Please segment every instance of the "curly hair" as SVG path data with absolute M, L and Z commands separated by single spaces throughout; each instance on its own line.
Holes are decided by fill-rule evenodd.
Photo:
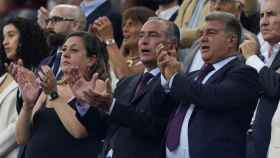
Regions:
M 1 44 L 0 47 L 0 59 L 3 61 L 8 63 L 11 62 L 8 58 L 7 60 L 6 54 L 3 47 L 3 42 L 4 38 L 3 33 L 3 28 L 7 25 L 11 24 L 14 25 L 19 32 L 20 35 L 19 40 L 19 44 L 17 47 L 17 54 L 18 58 L 22 59 L 24 66 L 30 69 L 32 68 L 36 68 L 40 64 L 41 60 L 48 56 L 49 51 L 48 48 L 45 35 L 43 31 L 38 24 L 33 22 L 30 20 L 17 17 L 15 18 L 7 19 L 7 20 L 3 22 L 1 26 L 0 39 Z

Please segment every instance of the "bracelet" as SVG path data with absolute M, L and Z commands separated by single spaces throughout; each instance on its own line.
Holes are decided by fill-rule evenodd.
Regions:
M 106 46 L 111 46 L 115 44 L 116 43 L 114 39 L 106 39 L 105 42 Z

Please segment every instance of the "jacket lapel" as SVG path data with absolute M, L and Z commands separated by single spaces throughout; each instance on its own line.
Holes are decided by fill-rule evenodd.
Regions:
M 147 86 L 145 86 L 141 93 L 134 97 L 133 98 L 131 101 L 131 103 L 135 102 L 141 98 L 142 98 L 142 96 L 146 94 L 152 87 L 151 85 L 155 85 L 154 84 L 158 79 L 160 75 L 160 72 L 158 75 L 152 78 L 152 80 L 150 80 Z M 139 85 L 137 84 L 136 86 L 133 94 L 135 94 L 137 86 Z
M 274 70 L 278 69 L 280 66 L 280 52 L 279 50 L 276 56 L 271 65 L 271 68 Z
M 228 63 L 220 69 L 213 74 L 207 81 L 206 83 L 212 83 L 216 81 L 221 78 L 221 75 L 225 75 L 225 72 L 227 72 L 229 68 L 230 68 L 238 62 L 238 59 L 234 59 Z

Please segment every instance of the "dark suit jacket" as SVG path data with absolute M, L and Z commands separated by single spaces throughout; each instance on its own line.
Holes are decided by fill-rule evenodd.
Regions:
M 188 75 L 176 75 L 173 81 L 170 96 L 183 102 L 183 105 L 189 106 L 189 105 L 194 103 L 195 107 L 189 122 L 189 132 L 188 136 L 189 140 L 189 148 L 190 158 L 245 158 L 246 154 L 246 132 L 249 126 L 250 122 L 258 97 L 258 74 L 254 69 L 248 66 L 241 64 L 237 58 L 227 64 L 222 68 L 216 72 L 209 78 L 205 84 L 202 84 L 194 80 L 197 73 L 195 72 Z
M 261 87 L 263 92 L 260 98 L 260 101 L 257 108 L 257 111 L 253 128 L 254 128 L 254 131 L 253 136 L 255 140 L 256 151 L 256 155 L 260 158 L 266 158 L 269 144 L 270 140 L 271 130 L 271 121 L 278 104 L 280 96 L 280 76 L 279 74 L 275 72 L 279 67 L 280 69 L 280 53 L 279 51 L 273 62 L 270 68 L 266 67 L 262 68 L 259 73 L 259 78 Z
M 87 20 L 87 29 L 91 23 L 92 24 L 96 19 L 97 19 L 102 16 L 107 16 L 110 20 L 112 23 L 114 34 L 114 38 L 119 46 L 121 45 L 123 37 L 122 32 L 122 19 L 120 14 L 112 5 L 110 1 L 110 0 L 105 1 L 102 5 L 97 8 L 91 13 L 88 15 Z
M 110 142 L 114 150 L 113 157 L 116 158 L 157 158 L 164 151 L 161 151 L 161 143 L 168 120 L 169 115 L 172 111 L 173 106 L 168 105 L 168 98 L 160 83 L 160 75 L 153 78 L 145 89 L 143 94 L 133 99 L 134 93 L 141 76 L 142 75 L 135 75 L 119 81 L 114 96 L 117 100 L 110 116 L 110 122 L 111 126 L 108 133 L 105 143 L 105 149 Z

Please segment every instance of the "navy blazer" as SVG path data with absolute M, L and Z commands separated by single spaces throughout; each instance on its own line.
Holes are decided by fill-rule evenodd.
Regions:
M 138 74 L 124 79 L 119 82 L 115 91 L 114 97 L 116 98 L 115 107 L 114 107 L 110 116 L 110 123 L 111 125 L 105 141 L 105 150 L 110 144 L 114 151 L 113 158 L 155 158 L 160 157 L 161 153 L 162 153 L 161 142 L 163 138 L 169 115 L 173 110 L 173 106 L 170 106 L 169 102 L 170 102 L 160 83 L 160 75 L 153 78 L 140 96 L 134 98 L 134 93 L 142 75 Z
M 277 108 L 280 96 L 280 75 L 275 71 L 280 68 L 280 53 L 279 51 L 273 62 L 270 68 L 266 67 L 262 68 L 259 73 L 259 81 L 263 92 L 260 98 L 253 127 L 254 131 L 253 132 L 253 136 L 255 145 L 255 149 L 257 158 L 265 158 L 267 157 L 267 153 L 270 141 L 271 131 L 271 124 L 272 118 L 276 109 Z
M 222 68 L 216 72 L 209 78 L 205 84 L 202 84 L 194 80 L 198 73 L 194 73 L 183 75 L 176 75 L 173 81 L 170 94 L 174 98 L 184 103 L 182 105 L 190 106 L 189 105 L 194 103 L 195 107 L 190 119 L 188 131 L 189 147 L 190 158 L 246 158 L 246 132 L 249 126 L 250 122 L 258 97 L 258 75 L 255 69 L 240 63 L 239 59 L 235 59 L 227 64 Z

